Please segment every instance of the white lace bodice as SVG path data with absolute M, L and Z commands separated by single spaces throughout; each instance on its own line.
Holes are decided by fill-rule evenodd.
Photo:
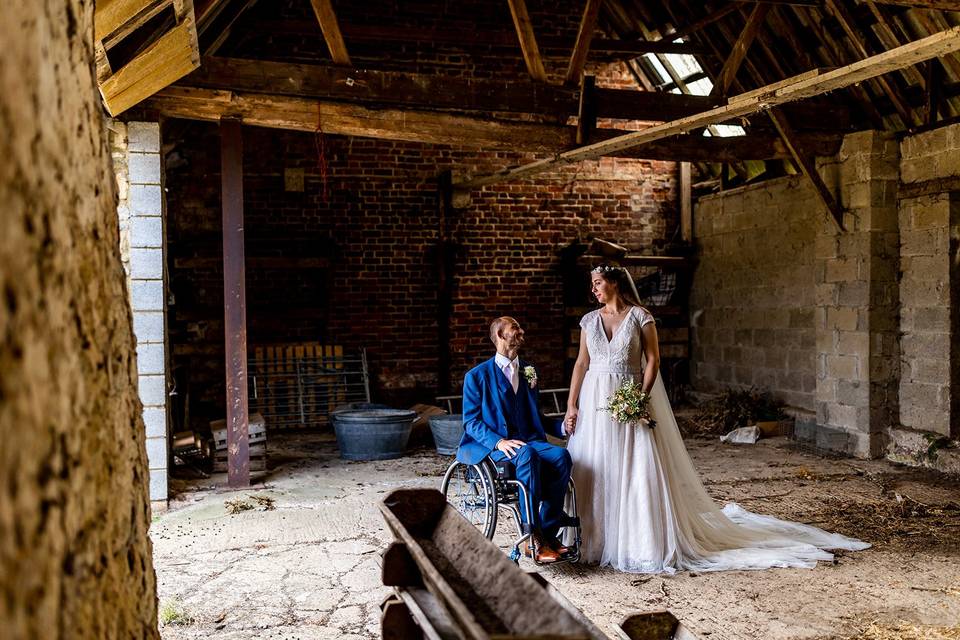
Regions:
M 643 349 L 641 327 L 654 321 L 652 315 L 641 307 L 632 307 L 618 327 L 612 338 L 608 342 L 603 326 L 599 308 L 588 313 L 580 320 L 580 326 L 586 333 L 591 368 L 640 369 L 643 365 Z

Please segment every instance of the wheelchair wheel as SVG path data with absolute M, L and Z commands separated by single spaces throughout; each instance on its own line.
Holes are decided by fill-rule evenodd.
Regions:
M 486 538 L 492 539 L 496 529 L 498 512 L 496 492 L 493 476 L 488 466 L 483 464 L 471 465 L 458 462 L 454 462 L 448 469 L 442 481 L 441 490 L 448 502 L 470 522 L 480 530 Z

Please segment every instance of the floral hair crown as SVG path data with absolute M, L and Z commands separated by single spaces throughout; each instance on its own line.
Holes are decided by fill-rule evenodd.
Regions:
M 620 267 L 608 265 L 601 265 L 594 268 L 591 272 L 598 273 L 605 273 L 617 271 L 622 271 L 624 270 Z

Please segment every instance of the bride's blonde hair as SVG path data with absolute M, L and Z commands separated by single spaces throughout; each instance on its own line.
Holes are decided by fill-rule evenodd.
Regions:
M 638 307 L 642 306 L 631 277 L 625 268 L 614 265 L 601 264 L 593 269 L 590 274 L 599 274 L 604 280 L 617 286 L 617 293 L 621 300 L 629 305 Z

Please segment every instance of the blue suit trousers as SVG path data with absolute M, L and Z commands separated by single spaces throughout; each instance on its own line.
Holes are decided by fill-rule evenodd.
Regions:
M 509 459 L 516 466 L 516 478 L 526 486 L 529 493 L 530 511 L 534 518 L 533 526 L 534 531 L 549 539 L 556 538 L 563 513 L 563 505 L 571 474 L 572 464 L 570 455 L 566 449 L 543 441 L 532 441 L 521 447 L 513 457 Z M 496 463 L 509 458 L 502 452 L 495 450 L 489 455 Z M 521 517 L 526 523 L 526 516 L 521 505 Z

